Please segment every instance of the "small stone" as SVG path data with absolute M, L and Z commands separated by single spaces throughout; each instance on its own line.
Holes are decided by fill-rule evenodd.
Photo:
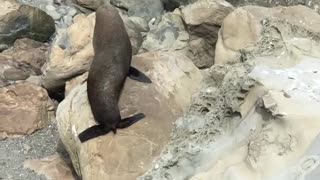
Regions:
M 57 11 L 58 13 L 62 15 L 66 15 L 67 13 L 66 9 L 62 8 L 59 8 Z
M 63 17 L 63 22 L 67 25 L 71 25 L 73 21 L 73 20 L 72 16 L 68 15 L 67 15 Z
M 47 5 L 46 8 L 48 11 L 55 11 L 56 8 L 52 5 Z
M 10 47 L 6 44 L 0 44 L 0 52 L 1 52 L 9 48 Z
M 54 11 L 48 11 L 47 14 L 51 16 L 54 20 L 58 20 L 62 17 L 61 16 L 58 12 Z
M 70 8 L 68 12 L 68 15 L 72 16 L 72 17 L 76 15 L 77 14 L 77 10 L 74 8 Z
M 6 69 L 3 73 L 5 79 L 8 80 L 15 81 L 20 80 L 24 80 L 28 78 L 29 76 L 29 74 L 19 69 L 13 68 L 8 68 L 10 69 Z

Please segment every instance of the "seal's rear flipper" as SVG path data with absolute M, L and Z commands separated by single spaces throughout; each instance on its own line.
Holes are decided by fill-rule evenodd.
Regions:
M 112 130 L 110 129 L 111 130 L 106 130 L 104 126 L 100 125 L 96 125 L 94 126 L 93 126 L 85 130 L 78 135 L 78 137 L 81 142 L 82 143 L 86 141 L 97 137 L 100 136 L 107 134 Z
M 138 113 L 140 114 L 136 114 L 130 117 L 128 117 L 124 119 L 123 119 L 117 124 L 117 128 L 122 129 L 126 128 L 137 122 L 142 119 L 146 117 L 145 116 L 143 113 Z
M 131 79 L 139 81 L 139 82 L 150 83 L 152 82 L 145 74 L 141 72 L 137 69 L 131 66 L 130 67 L 128 75 Z

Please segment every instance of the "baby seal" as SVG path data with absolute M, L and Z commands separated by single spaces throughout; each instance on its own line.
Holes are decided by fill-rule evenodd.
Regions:
M 145 75 L 131 66 L 132 50 L 130 40 L 121 17 L 116 9 L 110 5 L 106 5 L 98 8 L 96 12 L 96 20 L 93 37 L 94 58 L 91 65 L 87 81 L 87 91 L 89 103 L 94 117 L 98 124 L 89 128 L 78 135 L 81 142 L 109 133 L 111 130 L 115 135 L 118 129 L 126 128 L 145 117 L 143 113 L 140 113 L 130 117 L 121 120 L 120 109 L 119 111 L 118 102 L 127 76 L 140 82 L 151 83 L 151 80 Z

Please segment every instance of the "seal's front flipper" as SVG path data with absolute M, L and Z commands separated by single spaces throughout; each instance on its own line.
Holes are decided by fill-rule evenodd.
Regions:
M 146 117 L 145 116 L 143 113 L 138 113 L 140 114 L 136 114 L 130 117 L 128 117 L 124 119 L 123 119 L 117 124 L 117 128 L 122 129 L 126 128 L 137 122 L 142 119 Z
M 100 125 L 97 125 L 93 126 L 87 129 L 79 134 L 78 137 L 81 142 L 82 143 L 86 141 L 97 137 L 100 136 L 107 134 L 111 131 L 111 129 L 107 130 L 109 129 L 106 130 L 104 126 Z
M 150 83 L 152 82 L 145 74 L 141 72 L 137 69 L 131 66 L 130 67 L 128 75 L 131 79 L 139 81 L 139 82 Z

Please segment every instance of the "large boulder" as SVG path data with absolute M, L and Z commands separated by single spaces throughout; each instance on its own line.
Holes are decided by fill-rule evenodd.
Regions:
M 319 15 L 306 7 L 300 6 L 284 8 L 280 7 L 272 9 L 251 6 L 239 8 L 224 20 L 224 27 L 220 30 L 227 34 L 219 34 L 223 39 L 221 45 L 228 46 L 232 50 L 240 55 L 225 59 L 219 64 L 215 64 L 210 68 L 200 91 L 194 95 L 189 109 L 183 117 L 176 121 L 170 141 L 161 154 L 146 173 L 138 179 L 144 180 L 155 179 L 177 179 L 206 180 L 217 179 L 221 180 L 234 179 L 279 179 L 283 180 L 302 179 L 317 179 L 319 172 L 319 144 L 320 124 L 318 120 L 320 116 L 318 109 L 320 96 L 319 76 L 320 60 L 319 50 L 320 46 L 319 37 Z M 234 18 L 233 24 L 228 18 Z M 311 21 L 302 21 L 307 18 Z
M 16 39 L 24 38 L 28 38 L 33 39 L 37 41 L 43 42 L 48 41 L 55 31 L 55 23 L 53 19 L 47 14 L 43 11 L 37 8 L 27 5 L 20 5 L 14 0 L 5 0 L 0 2 L 0 7 L 4 10 L 0 14 L 0 42 L 2 47 L 7 46 L 7 47 L 12 46 Z
M 37 130 L 43 127 L 50 121 L 54 114 L 53 110 L 54 110 L 52 102 L 48 96 L 46 90 L 41 87 L 28 83 L 19 83 L 19 84 L 7 86 L 7 87 L 0 88 L 0 113 L 0 138 L 10 137 L 15 136 L 27 135 L 32 133 Z
M 221 0 L 217 1 L 200 0 L 191 4 L 181 7 L 173 12 L 169 12 L 162 16 L 161 21 L 151 29 L 147 35 L 145 40 L 142 44 L 140 52 L 148 51 L 172 49 L 179 50 L 186 55 L 193 61 L 195 65 L 201 69 L 210 67 L 214 64 L 215 50 L 215 46 L 218 36 L 218 32 L 223 19 L 233 10 L 233 6 L 225 1 Z
M 0 53 L 0 76 L 1 82 L 0 87 L 3 87 L 9 84 L 25 80 L 28 78 L 36 77 L 42 74 L 41 68 L 46 61 L 46 53 L 48 49 L 48 45 L 47 44 L 32 40 L 32 39 L 25 38 L 23 39 L 19 39 L 15 41 L 14 46 Z
M 129 79 L 126 81 L 119 104 L 122 117 L 126 117 L 136 113 L 143 112 L 147 117 L 128 128 L 118 131 L 116 135 L 110 133 L 106 135 L 95 138 L 81 144 L 77 136 L 82 131 L 95 124 L 87 98 L 86 84 L 81 77 L 79 81 L 80 85 L 71 84 L 71 90 L 65 100 L 60 103 L 57 112 L 57 121 L 61 138 L 72 160 L 75 170 L 82 179 L 115 179 L 119 180 L 134 179 L 145 172 L 150 165 L 154 157 L 160 154 L 163 146 L 168 142 L 172 126 L 172 122 L 187 108 L 193 94 L 199 85 L 202 78 L 201 74 L 189 59 L 180 53 L 175 52 L 159 53 L 153 53 L 142 54 L 134 57 L 133 65 L 147 74 L 153 82 L 152 84 L 145 84 Z
M 272 8 L 268 8 L 252 6 L 246 6 L 237 9 L 226 17 L 223 22 L 222 28 L 220 29 L 218 41 L 216 45 L 215 62 L 217 64 L 224 64 L 237 61 L 241 55 L 241 51 L 250 52 L 257 54 L 265 54 L 276 53 L 280 56 L 282 49 L 286 49 L 290 44 L 300 49 L 304 49 L 306 51 L 313 51 L 313 53 L 318 54 L 311 44 L 313 44 L 311 40 L 306 39 L 306 31 L 315 39 L 319 38 L 320 28 L 320 15 L 308 8 L 304 6 L 280 7 Z M 309 17 L 307 21 L 304 18 Z M 293 49 L 288 49 L 286 50 L 290 51 Z M 272 51 L 276 49 L 279 51 Z M 295 39 L 291 37 L 297 37 Z

